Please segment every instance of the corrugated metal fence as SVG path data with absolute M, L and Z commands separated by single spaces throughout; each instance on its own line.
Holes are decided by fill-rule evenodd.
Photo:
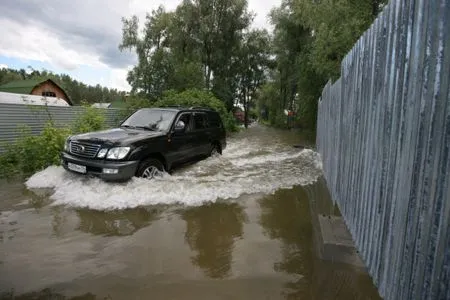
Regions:
M 71 107 L 53 106 L 25 105 L 21 104 L 0 104 L 0 152 L 4 151 L 4 145 L 15 142 L 20 133 L 20 127 L 24 125 L 30 128 L 32 134 L 39 134 L 45 126 L 46 122 L 51 119 L 55 122 L 56 126 L 63 127 L 70 127 L 73 123 L 85 109 L 84 107 L 76 106 Z M 120 120 L 120 110 L 116 109 L 97 109 L 103 112 L 106 120 L 106 125 L 110 127 L 117 125 Z
M 319 104 L 317 147 L 322 156 L 325 175 L 333 200 L 337 202 L 363 258 L 382 296 L 386 299 L 450 299 L 450 70 L 450 0 L 396 0 L 391 1 L 368 31 L 364 34 L 342 63 L 341 80 L 326 86 Z

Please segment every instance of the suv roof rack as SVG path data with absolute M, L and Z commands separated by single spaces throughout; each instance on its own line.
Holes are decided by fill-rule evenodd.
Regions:
M 165 105 L 160 107 L 167 108 L 174 108 L 184 110 L 193 110 L 197 109 L 198 110 L 203 110 L 214 111 L 216 110 L 209 107 L 195 106 L 188 107 L 181 105 Z
M 188 109 L 200 109 L 213 111 L 213 109 L 209 107 L 194 106 L 193 106 Z

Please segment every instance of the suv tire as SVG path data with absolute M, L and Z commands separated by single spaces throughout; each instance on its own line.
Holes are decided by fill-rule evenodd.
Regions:
M 158 159 L 152 158 L 145 160 L 141 162 L 136 173 L 137 177 L 145 178 L 146 179 L 151 180 L 156 177 L 161 177 L 163 172 L 164 172 L 164 166 Z
M 221 155 L 221 151 L 219 146 L 217 144 L 214 144 L 211 146 L 210 155 L 211 156 Z

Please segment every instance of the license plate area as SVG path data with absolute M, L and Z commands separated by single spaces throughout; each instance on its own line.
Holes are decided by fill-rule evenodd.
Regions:
M 76 172 L 84 174 L 87 172 L 86 167 L 86 166 L 79 165 L 68 162 L 68 169 L 73 171 Z

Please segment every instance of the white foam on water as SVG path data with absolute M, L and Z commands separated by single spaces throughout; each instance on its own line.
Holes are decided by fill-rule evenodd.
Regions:
M 290 159 L 295 159 L 305 154 L 302 152 L 298 152 L 296 153 L 277 153 L 259 156 L 258 156 L 251 158 L 247 158 L 237 159 L 233 161 L 232 160 L 232 164 L 238 167 L 240 167 L 248 165 L 257 165 L 269 163 L 274 162 L 281 162 Z
M 212 157 L 194 164 L 182 170 L 175 171 L 173 175 L 167 175 L 160 179 L 151 181 L 139 178 L 133 178 L 125 183 L 108 183 L 96 178 L 90 178 L 70 173 L 59 167 L 53 166 L 35 174 L 26 182 L 27 188 L 54 188 L 54 193 L 50 198 L 55 201 L 51 205 L 65 205 L 75 207 L 84 207 L 100 210 L 122 209 L 159 204 L 182 204 L 192 206 L 200 205 L 206 202 L 213 202 L 219 199 L 235 199 L 244 194 L 264 193 L 270 194 L 281 188 L 290 188 L 296 185 L 307 185 L 315 182 L 321 174 L 319 154 L 311 150 L 297 151 L 285 146 L 284 152 L 279 152 L 279 145 L 260 147 L 245 140 L 240 140 L 232 144 L 227 149 L 223 156 Z

